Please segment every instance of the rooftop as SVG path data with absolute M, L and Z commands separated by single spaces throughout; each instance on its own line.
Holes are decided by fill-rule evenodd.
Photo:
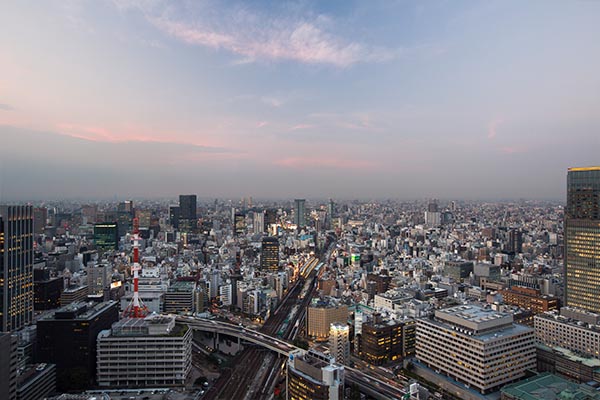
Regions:
M 523 400 L 549 400 L 568 399 L 577 400 L 600 399 L 600 393 L 598 393 L 592 388 L 588 386 L 575 383 L 549 373 L 544 373 L 534 377 L 506 386 L 501 390 L 503 394 L 506 394 L 516 399 Z

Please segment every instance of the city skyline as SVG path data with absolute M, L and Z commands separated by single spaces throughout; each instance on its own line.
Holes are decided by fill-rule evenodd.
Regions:
M 195 2 L 131 1 L 101 2 L 22 2 L 7 4 L 0 18 L 4 34 L 0 36 L 0 201 L 83 198 L 142 197 L 155 198 L 193 191 L 203 197 L 351 198 L 564 199 L 566 168 L 597 164 L 600 97 L 598 27 L 595 20 L 600 4 L 592 2 L 455 2 L 451 3 L 395 2 L 281 3 Z

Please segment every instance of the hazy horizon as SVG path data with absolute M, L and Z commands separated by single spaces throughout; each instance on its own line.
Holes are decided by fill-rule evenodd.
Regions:
M 567 167 L 600 165 L 600 23 L 600 2 L 524 1 L 479 1 L 434 2 L 410 1 L 278 2 L 197 1 L 176 3 L 160 0 L 61 1 L 5 3 L 0 20 L 0 202 L 69 199 L 173 198 L 180 193 L 194 193 L 203 198 L 269 198 L 416 199 L 533 199 L 561 201 L 566 197 Z

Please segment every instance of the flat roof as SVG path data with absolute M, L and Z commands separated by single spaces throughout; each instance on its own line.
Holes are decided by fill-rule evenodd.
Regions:
M 600 166 L 591 166 L 587 167 L 576 167 L 568 168 L 569 173 L 570 172 L 573 171 L 600 171 Z
M 582 400 L 589 399 L 596 399 L 600 398 L 600 394 L 592 393 L 588 390 L 585 390 L 585 385 L 581 385 L 567 380 L 547 372 L 533 377 L 517 383 L 506 386 L 500 391 L 520 400 L 541 400 L 564 399 Z
M 454 316 L 466 321 L 478 323 L 489 321 L 500 320 L 505 318 L 511 314 L 509 314 L 483 308 L 478 306 L 468 305 L 461 305 L 445 309 L 437 310 L 435 314 L 445 314 L 449 316 Z

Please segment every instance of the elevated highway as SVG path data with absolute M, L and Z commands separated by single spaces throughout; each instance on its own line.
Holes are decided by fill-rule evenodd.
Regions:
M 290 352 L 298 348 L 282 340 L 257 331 L 220 321 L 199 318 L 188 316 L 176 316 L 177 323 L 185 324 L 191 329 L 236 337 L 243 341 L 255 344 L 272 351 L 281 354 L 287 358 Z M 345 379 L 348 384 L 357 384 L 362 391 L 370 396 L 380 400 L 397 399 L 402 399 L 406 392 L 402 387 L 388 383 L 357 369 L 345 366 Z

